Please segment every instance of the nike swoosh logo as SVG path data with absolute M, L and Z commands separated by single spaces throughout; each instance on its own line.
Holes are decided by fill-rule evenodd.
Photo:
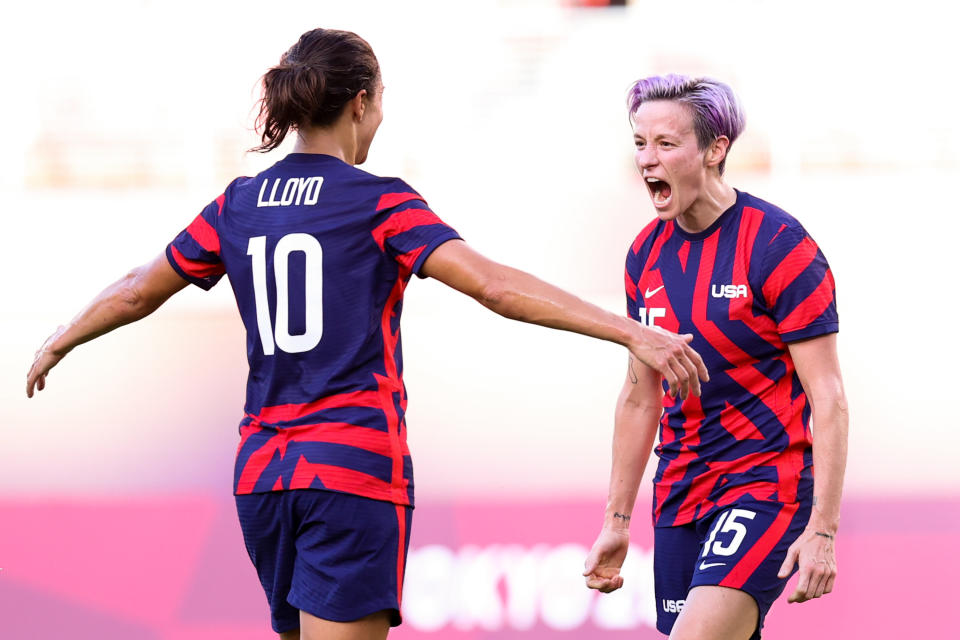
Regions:
M 714 567 L 719 566 L 723 566 L 727 563 L 722 562 L 718 563 L 709 563 L 701 562 L 700 566 L 699 567 L 700 570 L 705 570 Z
M 665 285 L 661 285 L 661 286 L 657 288 L 652 290 L 648 289 L 646 289 L 644 297 L 649 298 L 654 295 L 662 289 L 663 289 Z

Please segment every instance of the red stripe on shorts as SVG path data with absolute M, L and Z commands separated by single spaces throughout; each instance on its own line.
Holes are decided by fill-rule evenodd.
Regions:
M 741 588 L 775 547 L 789 527 L 791 521 L 799 507 L 799 503 L 783 504 L 773 523 L 719 584 L 719 586 L 734 588 Z

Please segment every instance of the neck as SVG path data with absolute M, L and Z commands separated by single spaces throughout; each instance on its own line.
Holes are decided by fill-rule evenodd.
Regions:
M 296 153 L 306 153 L 330 155 L 352 165 L 356 164 L 356 158 L 358 146 L 356 138 L 345 128 L 336 125 L 328 128 L 306 127 L 296 130 L 297 140 L 292 151 Z
M 676 221 L 684 231 L 695 233 L 707 229 L 719 216 L 736 202 L 736 191 L 724 182 L 721 176 L 718 175 L 707 179 L 705 186 L 691 206 L 678 216 Z

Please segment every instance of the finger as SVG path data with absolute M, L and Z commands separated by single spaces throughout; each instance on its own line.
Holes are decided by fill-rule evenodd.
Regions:
M 818 594 L 822 595 L 822 590 L 821 586 L 824 577 L 822 573 L 822 569 L 823 565 L 817 563 L 811 571 L 811 575 L 808 584 L 806 594 L 806 599 L 812 599 L 820 596 Z
M 675 374 L 670 367 L 668 362 L 659 369 L 661 374 L 668 384 L 668 393 L 671 397 L 675 397 L 678 389 L 678 380 Z
M 824 589 L 824 595 L 832 592 L 836 576 L 836 572 L 835 571 L 831 573 L 826 582 L 826 585 Z
M 695 365 L 700 379 L 704 381 L 709 381 L 709 373 L 704 362 L 703 362 L 702 358 L 698 352 L 688 345 L 686 348 L 686 354 Z M 692 334 L 688 334 L 692 336 Z
M 584 565 L 584 569 L 583 576 L 588 576 L 594 573 L 599 563 L 599 554 L 591 552 L 585 560 Z
M 797 586 L 792 597 L 797 596 L 791 601 L 802 602 L 807 599 L 806 595 L 810 584 L 808 569 L 804 567 L 801 567 L 800 572 L 800 577 L 798 581 Z
M 701 387 L 696 366 L 694 364 L 687 355 L 685 352 L 681 356 L 680 361 L 686 370 L 689 390 L 694 395 L 698 397 L 701 395 Z
M 681 399 L 685 399 L 688 394 L 688 387 L 687 372 L 675 356 L 671 356 L 668 362 L 671 372 L 675 377 L 677 381 L 675 395 L 678 394 Z
M 789 577 L 793 570 L 796 563 L 797 551 L 792 544 L 778 572 L 778 577 L 782 579 Z
M 37 380 L 37 390 L 40 391 L 44 389 L 45 387 L 45 375 L 40 375 L 38 379 Z

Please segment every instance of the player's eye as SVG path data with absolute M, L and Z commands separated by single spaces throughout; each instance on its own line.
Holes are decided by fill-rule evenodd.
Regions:
M 645 142 L 642 140 L 636 139 L 635 142 L 635 146 L 638 148 L 642 148 L 645 146 Z
M 666 141 L 661 141 L 659 146 L 669 148 L 675 146 L 672 142 Z

